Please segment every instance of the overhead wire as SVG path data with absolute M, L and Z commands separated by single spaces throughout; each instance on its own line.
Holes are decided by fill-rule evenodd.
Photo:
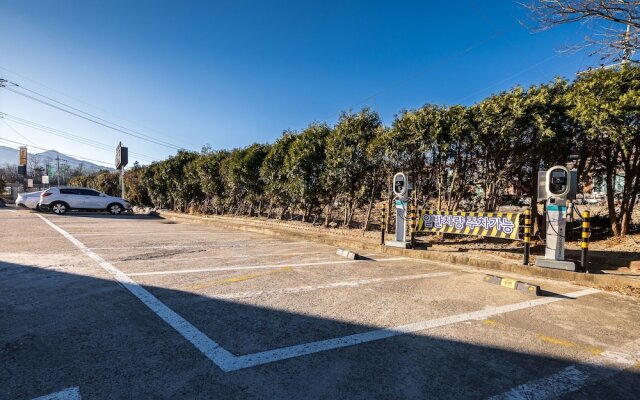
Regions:
M 58 104 L 91 117 L 106 123 L 117 127 L 123 129 L 127 130 L 152 140 L 164 143 L 168 146 L 179 147 L 163 140 L 158 139 L 151 136 L 143 133 L 123 126 L 110 121 L 72 106 L 27 88 L 23 86 L 10 81 L 7 81 L 10 83 L 21 89 L 41 97 Z M 14 89 L 14 93 L 17 93 Z
M 499 32 L 497 32 L 490 36 L 482 40 L 444 58 L 430 64 L 421 70 L 406 78 L 402 79 L 390 84 L 371 95 L 356 103 L 352 104 L 349 108 L 352 109 L 359 105 L 364 104 L 380 96 L 388 91 L 404 85 L 422 76 L 428 72 L 438 67 L 445 65 L 458 58 L 478 48 L 499 38 L 515 29 L 515 27 Z
M 40 81 L 31 78 L 20 73 L 14 71 L 0 65 L 0 69 L 5 71 L 11 74 L 33 83 L 40 87 L 45 88 L 50 91 L 61 95 L 76 102 L 87 106 L 105 113 L 114 115 L 107 110 L 102 109 L 98 107 L 71 95 L 63 92 L 48 85 Z M 161 133 L 155 132 L 148 128 L 144 127 L 147 131 L 156 133 L 157 135 L 166 137 L 168 135 Z M 29 91 L 33 93 L 38 93 L 34 91 L 29 89 L 28 89 L 21 85 L 20 86 L 21 88 Z M 150 136 L 137 131 L 131 130 L 146 136 Z M 136 124 L 136 121 L 126 121 L 132 123 Z M 65 104 L 64 103 L 51 99 L 61 104 Z M 68 106 L 72 109 L 74 107 Z M 13 84 L 15 82 L 10 82 Z
M 27 145 L 24 143 L 22 143 L 8 139 L 0 137 L 0 140 L 10 143 L 14 145 L 32 147 L 39 150 L 44 151 L 50 151 L 50 149 L 46 149 L 38 146 L 32 145 Z M 101 160 L 93 159 L 81 156 L 73 155 L 75 154 L 64 153 L 64 155 L 75 158 L 79 159 L 82 161 L 88 161 L 95 162 L 103 164 L 109 164 L 111 163 Z M 105 167 L 106 169 L 105 165 L 100 167 Z
M 21 137 L 27 141 L 28 142 L 35 146 L 35 143 L 33 142 L 23 135 L 10 125 L 9 125 L 3 117 L 2 119 L 0 114 L 0 120 L 11 130 L 17 135 Z
M 44 151 L 48 151 L 49 150 L 35 145 L 28 145 L 25 143 L 19 142 L 12 140 L 0 137 L 0 140 L 11 144 L 14 145 L 30 147 L 32 147 L 36 149 Z
M 471 97 L 475 96 L 503 83 L 507 82 L 526 72 L 555 58 L 559 57 L 559 55 L 555 54 L 527 67 L 506 78 L 487 86 L 482 89 L 473 92 L 463 97 L 461 97 L 455 100 L 454 103 L 458 103 L 463 101 Z
M 139 139 L 175 150 L 179 150 L 183 148 L 172 144 L 155 139 L 150 139 L 139 134 L 120 128 L 113 123 L 113 126 L 95 119 L 64 108 L 52 103 L 27 94 L 6 86 L 3 87 L 5 89 L 14 93 L 30 99 L 58 110 L 107 128 L 114 130 Z M 91 115 L 86 113 L 84 114 Z
M 39 130 L 43 132 L 79 142 L 89 146 L 103 150 L 109 151 L 113 151 L 113 146 L 94 140 L 44 125 L 18 117 L 2 112 L 0 112 L 0 119 L 6 119 L 30 128 Z M 153 157 L 146 155 L 142 153 L 130 152 L 130 154 L 144 161 L 154 161 Z

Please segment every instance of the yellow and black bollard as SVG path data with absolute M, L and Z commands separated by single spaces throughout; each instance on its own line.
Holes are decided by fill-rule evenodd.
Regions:
M 528 265 L 529 263 L 530 250 L 531 232 L 532 228 L 531 219 L 531 208 L 526 208 L 524 216 L 524 250 L 523 265 Z
M 581 267 L 584 272 L 589 273 L 588 251 L 588 247 L 590 235 L 590 212 L 585 210 L 582 214 L 583 223 L 582 221 L 581 254 Z
M 380 226 L 381 228 L 381 243 L 379 244 L 384 245 L 385 243 L 386 221 L 387 211 L 387 205 L 385 201 L 382 205 L 381 220 Z
M 416 207 L 413 203 L 410 207 L 410 247 L 413 249 L 415 246 L 415 242 L 416 220 Z

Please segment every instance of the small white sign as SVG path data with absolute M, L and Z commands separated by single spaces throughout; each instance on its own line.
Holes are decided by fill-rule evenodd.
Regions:
M 28 179 L 27 182 L 27 187 L 29 188 L 33 188 L 33 179 Z
M 49 184 L 49 177 L 48 175 L 44 175 L 43 177 L 42 175 L 42 184 Z

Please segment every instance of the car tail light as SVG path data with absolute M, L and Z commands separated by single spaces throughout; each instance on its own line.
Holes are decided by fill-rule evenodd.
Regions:
M 46 197 L 52 195 L 52 193 L 46 192 L 41 195 L 44 197 Z

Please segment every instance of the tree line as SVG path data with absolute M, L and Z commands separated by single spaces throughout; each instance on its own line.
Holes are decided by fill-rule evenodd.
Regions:
M 294 218 L 326 225 L 334 221 L 346 226 L 369 227 L 375 203 L 388 199 L 391 175 L 398 171 L 406 171 L 414 185 L 414 200 L 419 206 L 443 210 L 472 210 L 495 211 L 499 205 L 515 200 L 508 195 L 519 188 L 536 203 L 537 171 L 558 164 L 564 165 L 571 154 L 580 156 L 576 164 L 581 190 L 597 175 L 602 176 L 606 185 L 609 221 L 614 235 L 625 235 L 629 230 L 640 187 L 640 68 L 629 64 L 617 69 L 600 68 L 582 73 L 573 81 L 560 79 L 526 88 L 518 87 L 492 95 L 470 106 L 429 104 L 417 109 L 400 111 L 389 126 L 385 126 L 376 112 L 368 108 L 355 112 L 343 112 L 334 126 L 315 121 L 299 132 L 286 131 L 274 143 L 260 144 L 229 150 L 214 150 L 207 146 L 200 152 L 181 151 L 165 160 L 145 166 L 136 166 L 125 173 L 126 196 L 136 204 L 205 213 Z M 115 172 L 74 178 L 71 184 L 93 187 L 117 195 L 119 184 Z M 619 202 L 614 197 L 616 178 L 624 182 Z M 361 221 L 354 221 L 355 212 L 362 212 Z

